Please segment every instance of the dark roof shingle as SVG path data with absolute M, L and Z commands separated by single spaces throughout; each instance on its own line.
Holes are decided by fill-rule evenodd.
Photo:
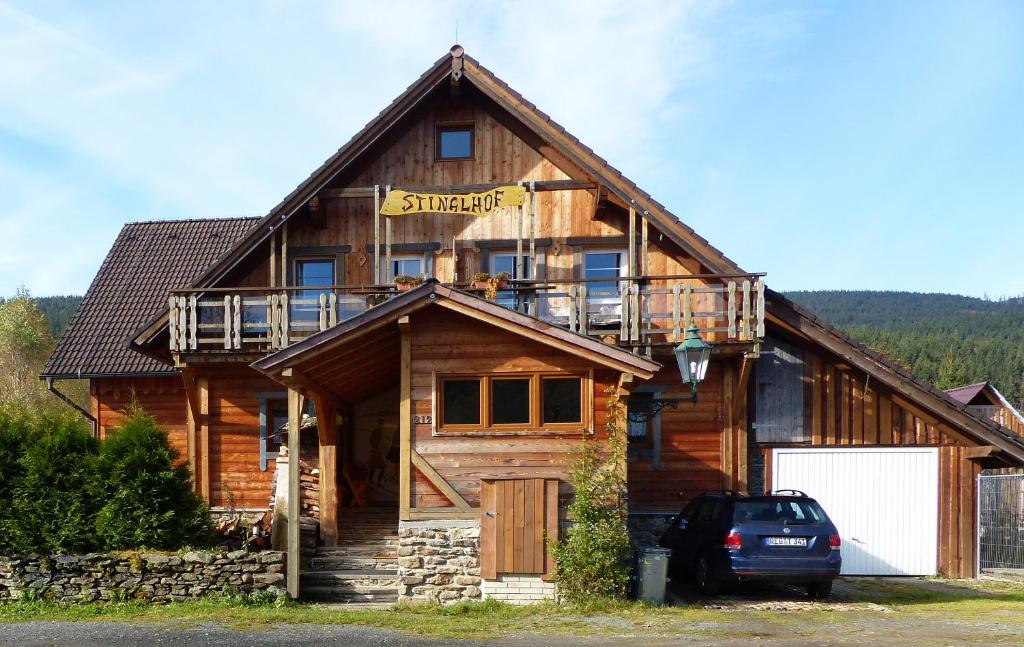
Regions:
M 41 376 L 62 378 L 110 375 L 163 374 L 174 372 L 171 367 L 128 348 L 125 341 L 165 309 L 169 290 L 186 286 L 230 247 L 256 222 L 256 218 L 213 219 L 152 221 L 128 223 L 122 229 L 92 282 L 83 300 L 46 364 Z

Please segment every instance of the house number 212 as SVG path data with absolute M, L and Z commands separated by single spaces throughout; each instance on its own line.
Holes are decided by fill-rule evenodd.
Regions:
M 412 424 L 432 424 L 432 415 L 412 415 Z

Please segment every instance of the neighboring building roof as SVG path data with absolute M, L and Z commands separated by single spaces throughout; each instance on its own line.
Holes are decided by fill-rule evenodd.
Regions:
M 991 404 L 1001 406 L 1005 409 L 1021 423 L 1024 424 L 1024 415 L 1013 406 L 992 383 L 987 381 L 974 384 L 948 389 L 944 392 L 950 397 L 966 405 L 970 405 L 980 394 L 988 394 Z
M 634 374 L 641 379 L 650 379 L 662 366 L 657 362 L 582 334 L 576 333 L 463 292 L 444 286 L 432 279 L 422 285 L 395 297 L 329 329 L 322 331 L 253 363 L 254 368 L 277 380 L 284 368 L 301 367 L 304 361 L 359 339 L 360 348 L 365 348 L 365 336 L 397 321 L 402 317 L 428 307 L 446 308 L 547 346 L 613 369 Z M 387 374 L 390 381 L 394 379 L 393 370 L 383 362 L 377 362 Z M 365 382 L 368 376 L 361 371 L 356 377 Z M 333 363 L 328 363 L 326 368 L 333 370 Z M 325 366 L 320 358 L 315 363 Z
M 955 400 L 964 404 L 970 404 L 978 395 L 984 391 L 986 386 L 990 386 L 988 382 L 982 382 L 978 383 L 944 390 L 945 393 Z
M 92 282 L 83 300 L 46 364 L 41 377 L 68 378 L 117 375 L 166 374 L 175 372 L 172 367 L 128 348 L 125 343 L 131 335 L 166 308 L 169 290 L 188 286 L 195 277 L 208 267 L 256 222 L 257 218 L 227 218 L 220 219 L 151 221 L 128 223 L 122 229 Z
M 1024 464 L 1024 439 L 1011 431 L 970 411 L 969 407 L 866 346 L 860 343 L 776 291 L 768 289 L 766 309 L 769 315 L 791 326 L 845 360 L 879 380 L 922 408 L 944 418 L 983 443 L 993 445 L 1018 464 Z

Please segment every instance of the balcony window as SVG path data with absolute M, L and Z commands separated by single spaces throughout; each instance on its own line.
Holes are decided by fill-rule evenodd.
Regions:
M 474 129 L 472 125 L 453 125 L 437 127 L 436 154 L 436 160 L 468 160 L 474 158 Z
M 424 260 L 422 255 L 411 255 L 407 256 L 393 256 L 391 262 L 391 277 L 392 281 L 396 276 L 405 275 L 416 277 L 424 274 Z
M 527 280 L 531 279 L 531 268 L 530 257 L 527 253 L 521 257 L 520 264 L 517 272 L 515 260 L 516 253 L 498 253 L 492 254 L 490 272 L 492 276 L 504 271 L 514 280 L 523 279 Z M 521 309 L 515 292 L 510 290 L 498 291 L 495 302 L 511 309 Z
M 330 291 L 325 289 L 334 285 L 335 269 L 335 259 L 296 259 L 294 265 L 294 284 L 298 287 L 321 288 L 295 291 L 291 298 L 289 318 L 303 329 L 312 330 L 319 326 L 319 315 L 320 311 L 319 300 L 321 294 Z

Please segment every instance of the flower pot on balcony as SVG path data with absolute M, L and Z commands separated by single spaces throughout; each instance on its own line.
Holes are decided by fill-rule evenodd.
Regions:
M 473 287 L 478 290 L 486 290 L 489 284 L 489 280 L 486 279 L 482 280 L 477 280 L 473 281 Z
M 397 291 L 402 292 L 408 291 L 417 286 L 423 283 L 423 277 L 415 277 L 407 275 L 397 275 L 394 280 Z

